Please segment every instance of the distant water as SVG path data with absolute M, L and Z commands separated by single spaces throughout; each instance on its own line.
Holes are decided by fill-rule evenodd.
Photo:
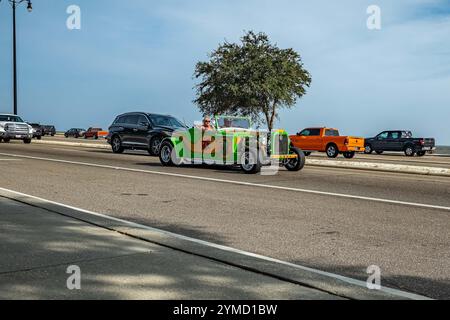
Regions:
M 450 146 L 437 146 L 437 148 L 436 153 L 439 154 L 449 154 L 450 156 Z

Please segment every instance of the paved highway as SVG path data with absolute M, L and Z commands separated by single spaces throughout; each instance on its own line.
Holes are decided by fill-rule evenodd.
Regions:
M 450 298 L 450 178 L 344 169 L 309 167 L 295 174 L 283 170 L 276 176 L 244 175 L 238 170 L 216 167 L 162 168 L 157 160 L 137 151 L 116 156 L 107 150 L 32 144 L 0 144 L 0 179 L 2 187 L 131 221 L 290 262 L 363 280 L 367 280 L 366 267 L 377 264 L 382 270 L 382 285 L 388 286 L 436 298 Z M 450 163 L 448 158 L 426 157 L 415 161 Z M 401 163 L 406 159 L 394 156 L 382 156 Z

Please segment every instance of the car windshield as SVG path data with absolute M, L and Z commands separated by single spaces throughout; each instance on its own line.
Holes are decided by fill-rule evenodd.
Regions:
M 250 129 L 251 125 L 249 119 L 245 118 L 224 117 L 218 117 L 217 120 L 217 124 L 219 129 L 228 128 L 237 128 Z
M 4 115 L 0 115 L 0 121 L 5 122 L 23 122 L 23 121 L 20 117 L 16 116 Z
M 175 118 L 170 116 L 153 115 L 150 117 L 153 124 L 157 126 L 164 126 L 178 128 L 183 128 L 186 126 L 185 125 Z

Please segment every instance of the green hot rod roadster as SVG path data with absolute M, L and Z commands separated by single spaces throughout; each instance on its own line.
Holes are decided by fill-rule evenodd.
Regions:
M 293 147 L 286 131 L 282 130 L 272 130 L 271 132 L 252 129 L 250 119 L 243 117 L 219 116 L 214 118 L 214 130 L 205 130 L 194 127 L 190 129 L 174 132 L 172 136 L 162 141 L 159 155 L 161 163 L 165 166 L 176 166 L 186 164 L 207 164 L 240 166 L 245 173 L 252 174 L 260 172 L 262 166 L 283 166 L 290 171 L 299 171 L 305 166 L 305 155 L 300 149 Z

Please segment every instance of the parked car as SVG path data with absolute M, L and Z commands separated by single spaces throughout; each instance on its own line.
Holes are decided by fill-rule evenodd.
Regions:
M 162 115 L 143 112 L 132 112 L 117 116 L 113 123 L 109 128 L 109 132 L 107 136 L 107 141 L 112 147 L 113 153 L 122 153 L 127 149 L 147 150 L 150 155 L 154 156 L 158 156 L 160 147 L 162 140 L 170 136 L 175 130 L 186 129 L 186 125 L 174 117 L 169 115 Z
M 43 133 L 43 129 L 41 125 L 36 123 L 27 123 L 34 129 L 33 132 L 33 137 L 31 138 L 36 138 L 37 140 L 41 140 Z
M 357 152 L 364 152 L 364 138 L 348 136 L 340 136 L 338 129 L 324 127 L 322 128 L 308 128 L 303 130 L 295 135 L 289 136 L 294 146 L 301 149 L 308 155 L 315 151 L 321 152 L 325 152 L 329 158 L 336 158 L 339 154 L 343 154 L 344 157 L 350 159 L 354 157 Z
M 90 127 L 84 134 L 84 138 L 86 139 L 91 138 L 98 139 L 101 134 L 102 134 L 103 130 L 100 128 L 94 128 Z
M 42 136 L 44 136 L 49 135 L 53 137 L 56 134 L 56 130 L 54 126 L 52 125 L 46 125 L 42 126 Z
M 286 131 L 282 130 L 273 130 L 269 132 L 259 131 L 252 129 L 250 119 L 241 117 L 220 116 L 215 118 L 213 130 L 205 130 L 196 127 L 182 131 L 178 131 L 170 137 L 164 139 L 161 145 L 159 158 L 163 166 L 176 166 L 182 164 L 213 164 L 233 166 L 239 165 L 244 173 L 253 174 L 260 172 L 262 166 L 273 164 L 273 161 L 291 171 L 299 171 L 305 166 L 305 155 L 301 150 L 292 146 Z
M 413 138 L 413 135 L 411 131 L 403 130 L 392 130 L 390 131 L 385 131 L 372 138 L 367 138 L 365 141 L 365 153 L 370 154 L 374 152 L 381 154 L 385 151 L 400 151 L 404 152 L 406 156 L 411 157 L 415 155 L 422 157 L 427 153 L 433 153 L 436 149 L 434 138 Z
M 12 140 L 21 140 L 27 144 L 31 143 L 33 135 L 33 128 L 28 124 L 23 121 L 19 116 L 7 114 L 0 114 L 0 142 L 3 141 L 8 144 Z
M 65 132 L 64 136 L 67 138 L 71 137 L 78 138 L 83 137 L 86 131 L 85 129 L 75 128 L 73 128 Z

